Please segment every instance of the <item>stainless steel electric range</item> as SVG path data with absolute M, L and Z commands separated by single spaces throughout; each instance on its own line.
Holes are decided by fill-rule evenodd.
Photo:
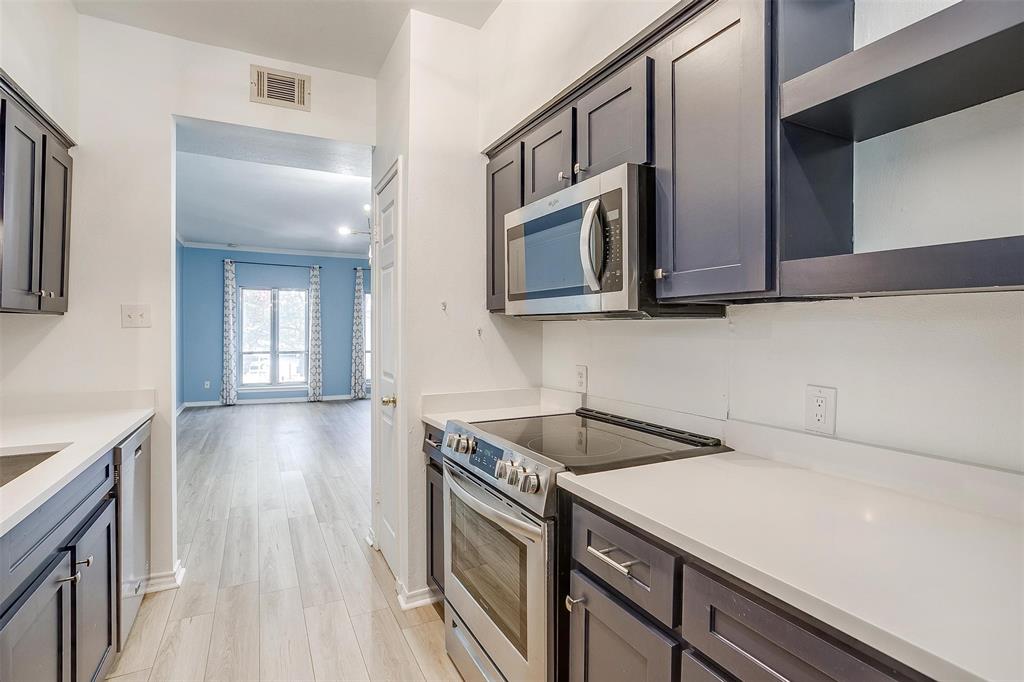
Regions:
M 472 423 L 449 420 L 443 440 L 444 469 L 446 649 L 466 680 L 555 680 L 555 544 L 558 525 L 556 475 L 565 471 L 582 474 L 728 451 L 718 439 L 587 409 L 568 414 Z

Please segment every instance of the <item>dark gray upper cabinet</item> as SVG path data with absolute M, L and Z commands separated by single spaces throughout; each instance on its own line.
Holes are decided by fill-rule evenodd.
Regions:
M 569 623 L 569 679 L 573 682 L 619 682 L 625 680 L 636 682 L 661 682 L 675 679 L 678 668 L 681 645 L 636 614 L 613 599 L 611 595 L 577 570 L 570 574 L 569 602 L 571 609 Z
M 746 0 L 717 0 L 655 48 L 655 152 L 658 223 L 657 266 L 661 271 L 657 289 L 659 298 L 710 297 L 767 290 L 774 252 L 769 243 L 769 190 L 767 180 L 768 80 L 765 3 Z
M 488 310 L 494 312 L 503 311 L 505 306 L 505 231 L 504 218 L 506 213 L 519 208 L 523 205 L 522 142 L 516 142 L 494 156 L 488 163 L 486 172 L 487 188 L 486 194 L 487 218 L 487 289 L 486 294 Z
M 115 500 L 108 499 L 74 540 L 70 546 L 73 565 L 80 578 L 73 586 L 75 653 L 74 669 L 76 682 L 90 682 L 103 679 L 116 651 L 117 556 Z
M 573 164 L 575 113 L 574 107 L 568 107 L 527 133 L 523 137 L 524 204 L 530 203 L 571 185 L 573 177 Z
M 51 138 L 47 138 L 45 149 L 41 243 L 41 273 L 40 289 L 45 293 L 40 299 L 40 310 L 47 312 L 66 312 L 68 308 L 68 284 L 70 240 L 72 160 L 66 149 Z
M 2 207 L 0 245 L 0 307 L 10 310 L 40 310 L 40 259 L 44 149 L 45 134 L 41 125 L 10 99 L 2 100 L 3 138 L 0 145 L 3 155 Z
M 74 572 L 69 554 L 65 552 L 52 562 L 12 608 L 0 620 L 0 679 L 22 682 L 72 682 L 72 576 Z
M 651 80 L 653 72 L 653 61 L 648 57 L 643 56 L 587 93 L 577 102 L 576 173 L 578 181 L 592 176 L 624 163 L 645 164 L 651 162 Z

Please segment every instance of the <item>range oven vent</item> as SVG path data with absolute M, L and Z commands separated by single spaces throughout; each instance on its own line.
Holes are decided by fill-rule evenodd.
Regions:
M 250 101 L 265 104 L 308 111 L 310 110 L 311 88 L 311 79 L 309 75 L 290 72 L 257 65 L 251 65 L 250 74 Z

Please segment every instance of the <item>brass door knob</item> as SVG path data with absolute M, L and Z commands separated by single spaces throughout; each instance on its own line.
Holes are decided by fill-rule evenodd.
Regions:
M 381 404 L 385 406 L 395 407 L 397 404 L 397 396 L 391 395 L 393 396 L 381 397 Z

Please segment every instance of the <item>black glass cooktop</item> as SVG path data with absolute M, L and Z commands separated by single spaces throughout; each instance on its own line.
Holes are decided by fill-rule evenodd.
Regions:
M 729 450 L 718 439 L 583 408 L 574 413 L 482 422 L 475 422 L 474 426 L 562 464 L 571 472 L 581 474 L 703 455 Z

